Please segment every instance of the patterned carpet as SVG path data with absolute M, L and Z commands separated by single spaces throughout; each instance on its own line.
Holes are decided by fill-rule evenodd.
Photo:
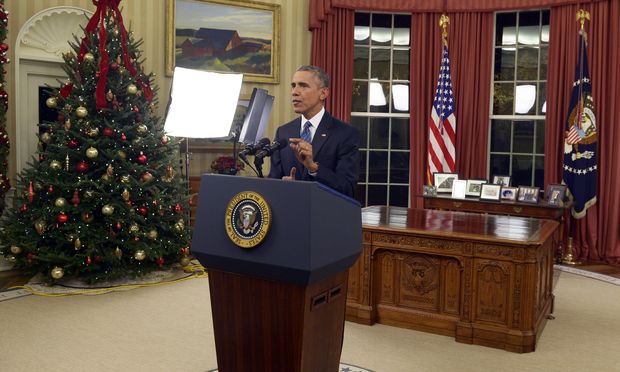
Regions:
M 371 370 L 356 366 L 348 364 L 342 363 L 340 363 L 340 367 L 339 372 L 373 372 Z M 206 372 L 217 372 L 217 369 L 213 369 L 215 370 L 210 370 Z

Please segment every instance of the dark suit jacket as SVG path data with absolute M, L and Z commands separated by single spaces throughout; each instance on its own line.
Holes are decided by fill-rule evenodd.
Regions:
M 271 155 L 271 166 L 269 177 L 279 179 L 290 174 L 292 167 L 297 167 L 296 179 L 301 180 L 316 181 L 326 185 L 346 195 L 353 197 L 359 173 L 359 134 L 357 129 L 333 117 L 326 111 L 314 135 L 312 144 L 314 161 L 319 163 L 319 168 L 315 177 L 310 176 L 306 168 L 298 162 L 289 145 Z M 277 128 L 275 139 L 300 138 L 301 116 L 294 120 Z

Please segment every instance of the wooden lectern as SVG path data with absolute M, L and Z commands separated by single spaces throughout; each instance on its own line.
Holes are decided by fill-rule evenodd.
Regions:
M 279 180 L 217 175 L 202 175 L 192 247 L 193 253 L 208 270 L 218 366 L 220 372 L 241 371 L 338 371 L 343 338 L 348 269 L 355 262 L 361 251 L 361 210 L 358 202 L 317 183 L 300 181 L 288 182 Z M 245 192 L 260 195 L 270 209 L 270 223 L 267 233 L 260 244 L 251 248 L 243 248 L 232 241 L 226 223 L 235 207 L 232 202 Z

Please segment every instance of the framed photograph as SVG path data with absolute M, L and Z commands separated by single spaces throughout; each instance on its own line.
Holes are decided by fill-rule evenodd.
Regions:
M 244 73 L 244 82 L 279 83 L 280 5 L 252 1 L 228 0 L 167 0 L 166 31 L 166 75 L 172 76 L 175 66 L 210 71 Z
M 494 184 L 490 184 L 484 183 L 486 184 L 482 184 L 481 190 L 480 199 L 491 200 L 500 200 L 501 185 Z
M 539 199 L 539 187 L 520 186 L 518 189 L 519 190 L 518 197 L 518 201 L 520 202 L 533 203 L 538 203 Z
M 566 196 L 566 192 L 567 186 L 559 184 L 553 184 L 547 186 L 547 192 L 546 197 L 548 204 L 553 205 L 559 206 L 563 205 Z
M 466 196 L 474 196 L 479 197 L 481 193 L 482 185 L 488 182 L 485 180 L 469 179 L 471 180 L 467 180 L 466 192 Z
M 458 174 L 454 173 L 441 173 L 437 172 L 433 173 L 433 177 L 434 185 L 437 189 L 437 193 L 448 192 L 452 192 L 453 181 L 458 180 Z
M 435 186 L 425 185 L 423 187 L 423 195 L 426 196 L 436 196 L 437 194 L 437 189 Z
M 453 185 L 451 197 L 454 198 L 459 199 L 463 199 L 466 197 L 467 181 L 465 180 L 453 180 Z
M 511 177 L 507 175 L 495 175 L 493 178 L 493 184 L 504 186 L 510 186 L 510 181 Z
M 518 193 L 518 187 L 513 187 L 507 186 L 509 187 L 502 187 L 501 190 L 501 200 L 514 201 L 516 201 Z

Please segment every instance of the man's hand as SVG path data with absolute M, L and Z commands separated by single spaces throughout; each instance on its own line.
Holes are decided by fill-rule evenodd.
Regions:
M 289 144 L 298 161 L 304 165 L 310 172 L 316 172 L 318 168 L 318 163 L 314 162 L 313 157 L 313 149 L 311 144 L 305 141 L 300 138 L 289 138 Z
M 294 181 L 295 180 L 297 168 L 296 167 L 292 167 L 289 176 L 284 176 L 283 175 L 282 180 L 290 181 Z

